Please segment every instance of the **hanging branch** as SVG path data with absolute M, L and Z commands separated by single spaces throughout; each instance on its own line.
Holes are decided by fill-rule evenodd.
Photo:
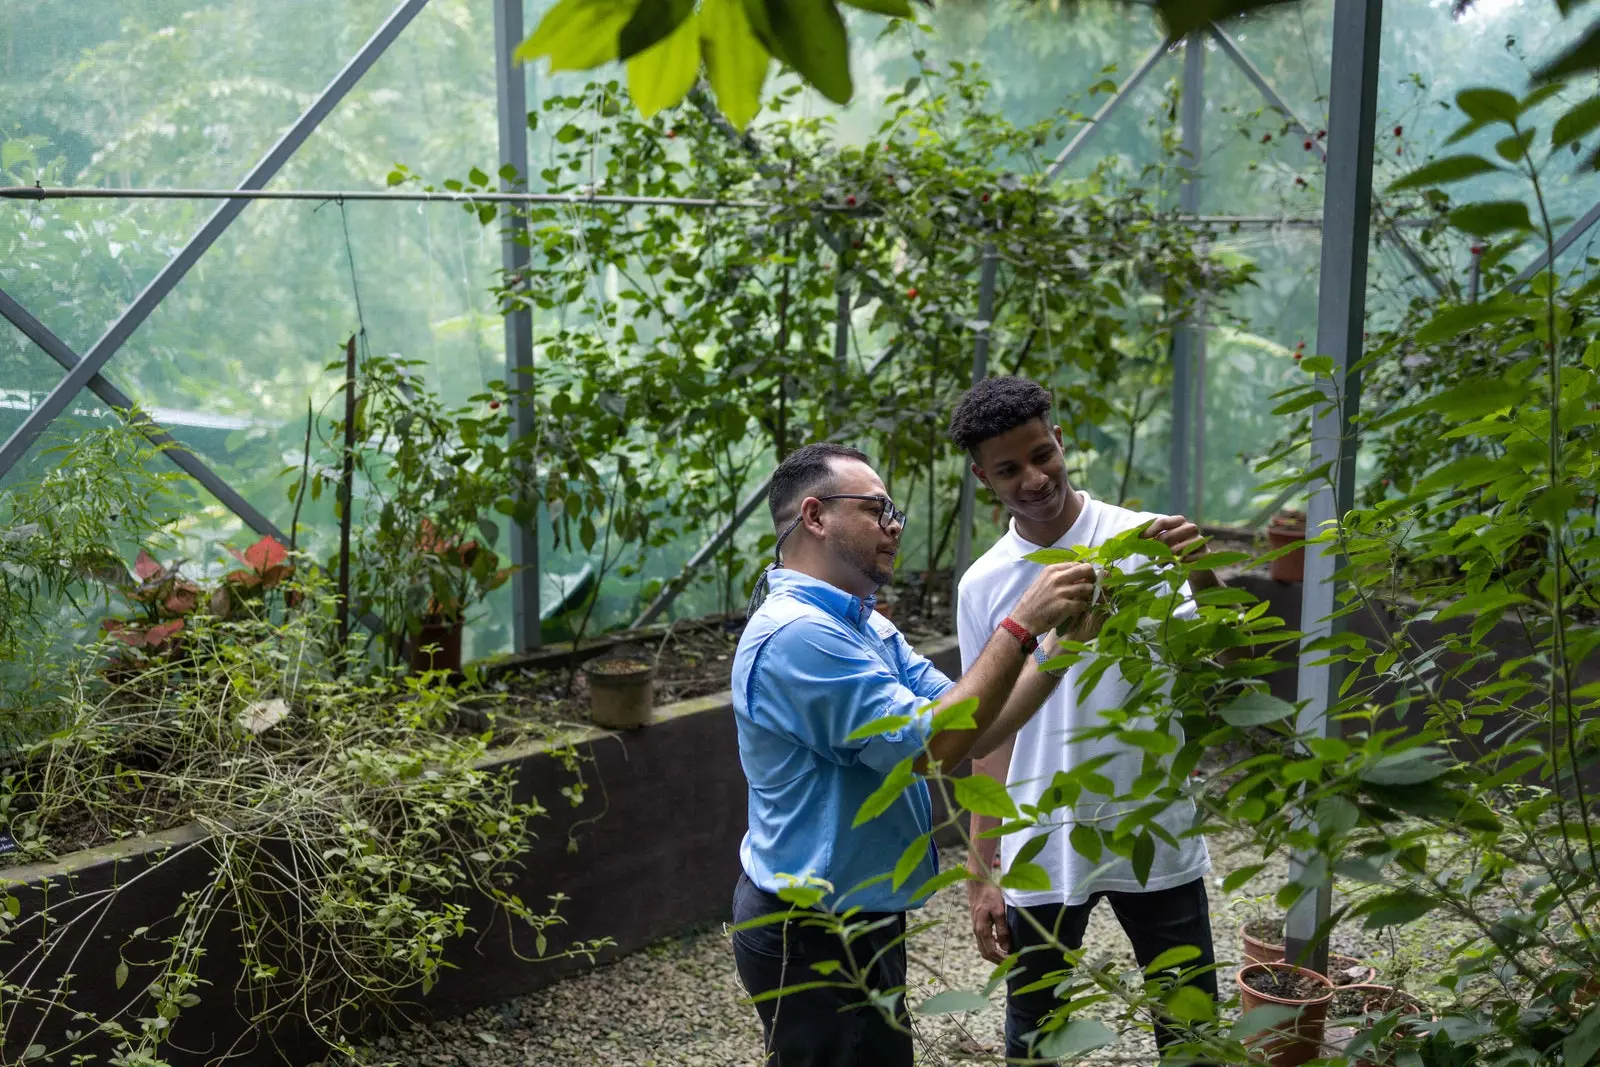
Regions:
M 308 395 L 307 404 L 307 419 L 303 454 L 302 469 L 296 496 L 290 527 L 289 553 L 292 557 L 297 549 L 298 523 L 303 503 L 309 482 L 309 464 L 314 418 L 311 399 Z
M 340 508 L 340 531 L 338 593 L 338 637 L 341 650 L 347 649 L 350 632 L 350 572 L 351 538 L 353 519 L 353 490 L 356 428 L 356 338 L 353 334 L 345 345 L 345 404 L 343 458 L 339 496 Z

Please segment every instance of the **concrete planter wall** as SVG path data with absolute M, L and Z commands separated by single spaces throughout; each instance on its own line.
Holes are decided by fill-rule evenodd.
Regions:
M 566 925 L 547 931 L 551 951 L 602 935 L 616 942 L 600 959 L 631 952 L 672 933 L 726 919 L 738 870 L 737 850 L 746 826 L 746 785 L 740 768 L 730 692 L 657 709 L 655 724 L 623 735 L 591 730 L 577 741 L 593 761 L 584 767 L 591 787 L 582 805 L 572 809 L 558 792 L 572 777 L 544 745 L 493 753 L 490 766 L 515 765 L 518 799 L 538 798 L 550 811 L 513 890 L 533 907 L 561 892 Z M 69 968 L 74 975 L 69 1010 L 43 1018 L 21 1011 L 0 1036 L 0 1062 L 16 1062 L 38 1032 L 52 1048 L 74 1025 L 69 1013 L 82 1009 L 103 1017 L 148 1001 L 141 989 L 152 978 L 156 942 L 131 937 L 142 926 L 156 937 L 174 931 L 172 912 L 183 894 L 207 883 L 213 866 L 204 831 L 189 826 L 74 854 L 59 862 L 0 870 L 0 891 L 19 898 L 22 927 L 0 950 L 0 976 L 36 989 L 49 987 Z M 480 933 L 453 945 L 448 959 L 455 965 L 428 994 L 400 1006 L 401 1020 L 451 1016 L 530 992 L 589 965 L 581 959 L 527 962 L 537 955 L 534 930 L 507 926 L 486 898 L 474 903 L 470 922 Z M 187 1050 L 169 1053 L 174 1063 L 204 1065 L 231 1049 L 241 1064 L 304 1064 L 320 1056 L 320 1045 L 291 1024 L 271 1034 L 250 1033 L 235 1002 L 240 953 L 237 934 L 219 920 L 206 945 L 203 1003 L 182 1015 L 176 1030 Z M 37 971 L 26 953 L 39 942 L 37 916 L 48 908 L 56 944 Z M 940 667 L 954 676 L 960 663 L 953 637 L 923 648 Z M 121 990 L 114 979 L 120 952 L 132 968 Z M 104 1051 L 108 1042 L 78 1051 Z

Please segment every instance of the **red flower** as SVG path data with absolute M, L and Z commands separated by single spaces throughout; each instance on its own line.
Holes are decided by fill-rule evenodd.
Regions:
M 137 556 L 133 569 L 135 576 L 145 583 L 161 576 L 164 572 L 162 566 L 149 555 L 147 551 L 141 549 Z
M 918 289 L 915 287 L 911 287 L 906 290 L 906 295 L 908 299 L 916 299 L 918 295 Z
M 224 580 L 246 588 L 253 588 L 259 586 L 264 589 L 274 587 L 293 573 L 293 564 L 287 561 L 287 549 L 270 535 L 264 537 L 242 553 L 232 548 L 228 549 L 235 558 L 246 564 L 249 570 L 237 570 L 227 574 Z

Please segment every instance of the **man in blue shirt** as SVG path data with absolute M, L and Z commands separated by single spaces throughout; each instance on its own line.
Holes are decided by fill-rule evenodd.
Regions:
M 880 816 L 852 830 L 855 813 L 895 767 L 910 757 L 921 774 L 931 761 L 953 768 L 988 730 L 1008 705 L 1007 722 L 1027 721 L 1059 680 L 1038 666 L 1054 652 L 1056 626 L 1086 613 L 1093 592 L 1094 570 L 1086 565 L 1046 566 L 994 632 L 970 670 L 955 684 L 917 653 L 875 608 L 875 591 L 890 579 L 905 520 L 861 451 L 832 444 L 807 445 L 784 460 L 773 476 L 769 499 L 782 564 L 763 575 L 767 596 L 752 612 L 735 655 L 732 684 L 743 769 L 749 782 L 749 830 L 741 846 L 742 873 L 733 897 L 736 924 L 790 909 L 775 893 L 802 879 L 821 879 L 831 887 L 822 902 L 833 910 L 862 909 L 853 919 L 872 927 L 847 945 L 831 931 L 798 920 L 778 921 L 735 931 L 732 943 L 740 978 L 751 995 L 829 980 L 828 960 L 865 970 L 870 988 L 890 999 L 894 1018 L 847 986 L 809 988 L 758 1003 L 769 1064 L 787 1067 L 911 1067 L 913 1043 L 902 1005 L 907 963 L 902 935 L 914 891 L 937 871 L 927 784 L 918 779 Z M 976 728 L 929 733 L 934 713 L 974 697 Z M 914 874 L 896 891 L 887 877 L 906 849 L 924 839 L 928 850 Z M 858 728 L 889 715 L 911 720 L 898 729 L 851 741 Z

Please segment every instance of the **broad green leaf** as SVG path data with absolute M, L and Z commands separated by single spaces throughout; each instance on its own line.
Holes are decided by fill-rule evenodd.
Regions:
M 1508 231 L 1531 231 L 1533 227 L 1527 206 L 1519 201 L 1491 201 L 1467 204 L 1450 212 L 1447 218 L 1451 225 L 1464 232 L 1478 236 L 1487 236 Z
M 1017 817 L 1018 811 L 1005 786 L 987 775 L 972 775 L 967 777 L 954 779 L 956 801 L 971 813 L 1009 819 Z
M 1484 381 L 1470 381 L 1446 390 L 1420 405 L 1419 409 L 1437 411 L 1454 420 L 1464 421 L 1479 418 L 1508 406 L 1512 401 L 1507 400 L 1505 390 L 1491 387 Z
M 1266 868 L 1266 864 L 1259 864 L 1241 868 L 1232 872 L 1224 879 L 1222 888 L 1225 893 L 1232 893 Z
M 1069 836 L 1069 841 L 1073 850 L 1093 864 L 1098 863 L 1103 853 L 1103 842 L 1100 834 L 1094 827 L 1081 823 L 1073 826 Z
M 1229 704 L 1219 709 L 1219 715 L 1228 724 L 1240 728 L 1261 725 L 1282 720 L 1294 714 L 1295 706 L 1269 693 L 1261 691 L 1251 691 L 1241 695 Z
M 895 867 L 892 880 L 892 888 L 897 891 L 909 878 L 929 855 L 930 833 L 924 833 L 907 846 Z
M 1400 191 L 1441 185 L 1501 170 L 1498 166 L 1476 155 L 1464 154 L 1442 158 L 1427 164 L 1389 185 L 1389 191 Z
M 1500 302 L 1487 301 L 1480 303 L 1446 308 L 1418 329 L 1414 339 L 1420 344 L 1433 344 L 1453 338 L 1468 330 L 1490 322 L 1502 321 L 1517 314 L 1518 308 Z
M 695 0 L 648 0 L 639 4 L 618 35 L 619 58 L 628 59 L 667 39 L 694 13 Z
M 1183 985 L 1172 991 L 1166 999 L 1165 1005 L 1167 1011 L 1173 1018 L 1186 1023 L 1214 1018 L 1216 1008 L 1215 1002 L 1209 995 L 1192 985 Z
M 698 18 L 707 79 L 716 97 L 719 109 L 734 127 L 742 132 L 761 107 L 761 92 L 770 62 L 770 56 L 751 28 L 742 0 L 704 0 Z
M 1040 865 L 1029 863 L 1013 863 L 1001 879 L 1001 885 L 1005 888 L 1028 892 L 1047 892 L 1053 888 L 1048 874 Z
M 117 989 L 123 988 L 127 981 L 129 976 L 129 966 L 126 960 L 120 960 L 115 970 L 114 975 L 115 985 Z
M 912 895 L 912 900 L 918 900 L 931 895 L 948 886 L 962 882 L 969 878 L 969 873 L 964 865 L 959 865 L 938 874 L 924 882 Z
M 543 57 L 549 57 L 551 71 L 587 70 L 618 58 L 618 36 L 633 15 L 637 0 L 560 0 L 543 17 L 532 35 L 520 44 L 514 54 L 515 62 L 524 63 Z
M 1559 148 L 1585 137 L 1600 124 L 1600 95 L 1594 95 L 1587 98 L 1561 116 L 1554 125 L 1551 139 L 1552 147 Z
M 843 0 L 847 5 L 861 10 L 898 18 L 910 18 L 914 15 L 908 0 Z
M 1365 928 L 1376 929 L 1388 926 L 1404 925 L 1420 918 L 1432 910 L 1435 905 L 1431 899 L 1411 889 L 1401 889 L 1372 898 L 1357 909 L 1358 913 L 1366 915 Z
M 1529 598 L 1522 594 L 1501 589 L 1491 589 L 1465 595 L 1448 605 L 1435 616 L 1435 620 L 1440 622 L 1463 615 L 1477 615 L 1490 611 L 1502 610 L 1509 606 L 1529 602 Z
M 1232 1027 L 1231 1034 L 1235 1039 L 1246 1040 L 1256 1035 L 1281 1029 L 1287 1024 L 1292 1022 L 1299 1016 L 1299 1009 L 1288 1005 L 1266 1004 L 1243 1013 Z
M 1092 550 L 1080 546 L 1072 549 L 1059 549 L 1055 548 L 1039 549 L 1029 553 L 1023 557 L 1026 561 L 1047 565 L 1077 562 L 1083 561 Z
M 863 802 L 854 819 L 852 828 L 860 826 L 886 811 L 915 780 L 915 775 L 912 769 L 913 759 L 907 758 L 897 765 L 886 777 L 882 785 Z
M 977 726 L 975 715 L 978 705 L 978 698 L 970 697 L 941 710 L 934 716 L 931 728 L 933 734 L 948 730 L 975 730 Z
M 1180 945 L 1169 949 L 1159 954 L 1145 969 L 1145 973 L 1153 975 L 1179 967 L 1184 964 L 1201 957 L 1203 953 L 1198 947 L 1191 945 Z
M 1133 872 L 1141 886 L 1146 885 L 1155 855 L 1155 840 L 1148 831 L 1143 831 L 1135 841 L 1132 852 L 1131 861 Z
M 851 732 L 844 740 L 849 741 L 861 740 L 896 731 L 908 725 L 915 720 L 910 716 L 900 715 L 888 715 L 871 721 Z
M 626 61 L 629 91 L 643 116 L 647 118 L 682 101 L 697 80 L 700 63 L 700 41 L 696 19 L 692 14 L 664 39 Z
M 1028 839 L 1018 852 L 1013 862 L 1015 864 L 1031 863 L 1049 842 L 1051 835 L 1047 833 L 1040 833 Z
M 983 1010 L 989 1005 L 987 999 L 977 992 L 965 990 L 946 990 L 923 1001 L 914 1009 L 918 1015 L 934 1016 Z
M 1528 148 L 1537 133 L 1535 128 L 1530 127 L 1496 142 L 1496 152 L 1503 159 L 1511 163 L 1518 163 L 1526 156 Z
M 833 0 L 746 0 L 746 10 L 758 35 L 774 54 L 801 75 L 803 79 L 835 104 L 847 104 L 853 93 L 850 73 L 848 36 L 842 19 Z
M 1595 70 L 1600 68 L 1600 21 L 1591 24 L 1582 37 L 1559 56 L 1535 71 L 1533 78 L 1534 83 L 1543 83 Z
M 1116 1040 L 1117 1034 L 1103 1023 L 1093 1019 L 1082 1018 L 1069 1020 L 1062 1028 L 1044 1034 L 1034 1049 L 1039 1057 L 1049 1059 L 1072 1059 L 1111 1044 Z
M 1360 776 L 1362 781 L 1380 785 L 1412 785 L 1431 780 L 1447 772 L 1448 766 L 1434 757 L 1440 755 L 1439 750 L 1425 746 L 1383 756 L 1374 764 L 1362 770 Z
M 1600 1004 L 1590 1008 L 1572 1031 L 1568 1035 L 1563 1043 L 1564 1063 L 1570 1067 L 1582 1067 L 1590 1062 L 1600 1050 Z
M 1494 121 L 1513 122 L 1520 116 L 1522 110 L 1515 96 L 1501 89 L 1480 87 L 1459 91 L 1456 97 L 1457 106 L 1472 120 L 1485 122 Z

